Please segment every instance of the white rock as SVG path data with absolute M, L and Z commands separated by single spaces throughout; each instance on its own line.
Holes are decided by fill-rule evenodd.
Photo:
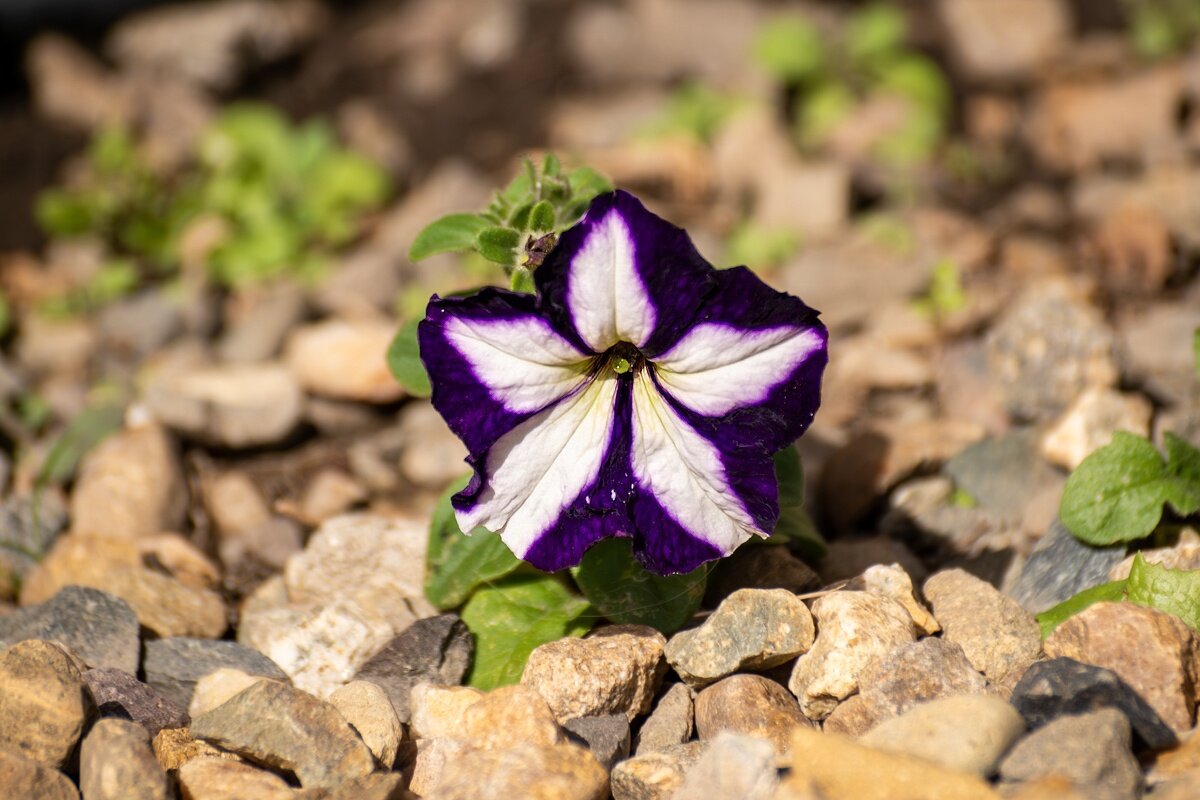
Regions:
M 1041 451 L 1046 460 L 1072 471 L 1093 451 L 1110 443 L 1114 432 L 1119 430 L 1134 433 L 1145 437 L 1149 435 L 1153 410 L 1149 401 L 1140 394 L 1119 392 L 1108 388 L 1089 388 L 1079 396 L 1045 434 L 1041 442 Z
M 403 738 L 403 727 L 385 691 L 375 684 L 364 681 L 351 681 L 330 694 L 328 700 L 358 733 L 364 742 L 385 769 L 390 769 L 395 762 L 399 746 Z
M 409 726 L 413 736 L 418 739 L 430 739 L 462 735 L 462 719 L 466 709 L 484 696 L 483 692 L 472 687 L 458 686 L 440 686 L 428 683 L 418 683 L 410 692 L 410 709 L 411 715 Z
M 392 402 L 404 397 L 404 391 L 391 375 L 386 362 L 387 350 L 396 333 L 396 324 L 385 320 L 361 320 L 349 321 L 333 319 L 298 329 L 289 337 L 284 358 L 295 377 L 306 390 L 322 396 L 376 403 Z

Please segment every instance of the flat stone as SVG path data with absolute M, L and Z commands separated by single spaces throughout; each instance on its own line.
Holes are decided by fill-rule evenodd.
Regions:
M 443 779 L 424 796 L 429 800 L 479 800 L 481 787 L 487 787 L 488 793 L 495 797 L 518 797 L 540 800 L 603 800 L 608 796 L 609 781 L 607 773 L 587 749 L 570 744 L 540 745 L 523 742 L 503 749 L 469 749 L 463 752 Z
M 0 652 L 0 747 L 54 769 L 63 768 L 79 741 L 89 710 L 83 679 L 74 659 L 58 645 L 37 639 L 15 644 Z
M 943 638 L 961 646 L 971 664 L 995 683 L 1002 686 L 1012 686 L 1041 653 L 1041 629 L 1034 617 L 1013 599 L 1001 593 L 989 584 L 960 569 L 949 569 L 931 576 L 924 585 L 924 593 L 943 629 Z
M 358 734 L 384 769 L 391 769 L 396 760 L 398 750 L 403 737 L 403 727 L 386 693 L 378 685 L 364 681 L 353 681 L 335 690 L 329 697 L 329 701 Z
M 1157 610 L 1129 603 L 1102 602 L 1093 605 L 1059 625 L 1044 644 L 1046 655 L 1053 658 L 1063 656 L 1112 670 L 1152 707 L 1172 730 L 1181 735 L 1192 728 L 1196 691 L 1193 677 L 1197 656 L 1197 642 L 1194 632 L 1176 616 Z
M 151 748 L 150 737 L 143 727 L 134 722 L 112 718 L 97 721 L 83 741 L 80 757 L 80 785 L 83 796 L 89 800 L 166 800 L 173 796 L 167 776 L 159 765 Z
M 753 547 L 738 548 L 732 555 L 719 561 L 708 579 L 705 597 L 706 607 L 712 607 L 740 589 L 784 589 L 794 593 L 801 593 L 813 590 L 820 586 L 821 580 L 817 573 L 803 561 L 795 556 L 785 546 L 765 545 Z
M 522 684 L 532 688 L 545 698 L 560 723 L 578 717 L 622 712 L 629 721 L 648 711 L 666 669 L 663 657 L 666 638 L 651 627 L 636 625 L 617 625 L 602 628 L 586 638 L 568 637 L 541 645 L 530 654 L 521 677 Z
M 707 742 L 688 742 L 645 754 L 640 754 L 621 762 L 611 772 L 611 788 L 613 800 L 669 800 L 682 785 L 686 773 L 699 759 L 707 746 Z
M 657 751 L 685 743 L 691 739 L 694 727 L 694 691 L 685 684 L 678 683 L 671 686 L 659 699 L 650 715 L 643 723 L 635 739 L 634 751 L 639 755 Z
M 837 734 L 824 734 L 816 730 L 800 727 L 793 732 L 791 754 L 791 771 L 783 785 L 804 797 L 818 796 L 826 800 L 967 800 L 999 800 L 999 795 L 978 775 L 948 770 L 922 758 L 876 750 Z
M 218 707 L 257 681 L 265 679 L 261 676 L 248 674 L 240 669 L 221 667 L 199 678 L 194 685 L 188 710 L 191 717 L 197 717 Z
M 397 419 L 396 433 L 400 443 L 398 466 L 403 477 L 418 487 L 439 492 L 462 475 L 463 460 L 469 455 L 462 442 L 444 423 L 440 415 L 426 399 L 405 404 Z
M 728 596 L 700 627 L 676 633 L 667 644 L 665 652 L 668 663 L 686 682 L 695 687 L 702 686 L 739 671 L 767 669 L 786 662 L 807 651 L 813 644 L 815 632 L 812 616 L 804 602 L 791 592 L 784 589 L 742 589 Z
M 707 800 L 772 800 L 779 782 L 776 766 L 777 753 L 771 743 L 760 738 L 727 732 L 722 732 L 710 742 L 697 762 L 687 771 L 675 797 L 682 799 L 703 797 Z
M 295 329 L 287 340 L 285 360 L 290 370 L 305 390 L 321 396 L 375 403 L 388 403 L 402 398 L 405 393 L 387 368 L 386 353 L 395 333 L 395 327 L 391 322 L 364 319 L 351 321 L 332 319 Z M 337 364 L 339 369 L 329 370 L 329 364 Z
M 812 648 L 798 659 L 787 688 L 800 699 L 800 708 L 809 719 L 823 719 L 831 713 L 838 703 L 858 689 L 859 674 L 870 662 L 915 639 L 915 632 L 910 614 L 896 601 L 872 593 L 839 591 L 818 598 L 811 607 L 817 624 L 818 634 Z
M 241 800 L 294 800 L 294 790 L 278 775 L 244 763 L 209 757 L 195 759 L 184 764 L 179 768 L 178 783 L 184 800 L 228 800 L 235 797 Z
M 547 702 L 531 688 L 521 684 L 497 688 L 467 708 L 463 716 L 459 737 L 476 748 L 487 749 L 508 747 L 515 741 L 547 746 L 565 742 L 564 734 Z
M 395 637 L 390 643 L 364 664 L 354 678 L 379 684 L 387 693 L 402 723 L 410 719 L 410 693 L 416 684 L 426 682 L 442 685 L 459 685 L 465 676 L 473 653 L 473 639 L 466 627 L 456 615 L 446 614 L 418 621 Z
M 939 15 L 947 30 L 950 47 L 956 62 L 968 78 L 979 80 L 1028 80 L 1069 44 L 1072 31 L 1071 9 L 1067 3 L 1053 0 L 942 0 L 936 4 Z
M 915 627 L 926 635 L 934 635 L 941 630 L 940 624 L 923 604 L 917 599 L 910 575 L 899 563 L 871 565 L 859 576 L 850 580 L 844 588 L 851 591 L 864 591 L 886 597 L 896 601 L 907 610 Z
M 426 738 L 452 737 L 460 731 L 462 717 L 468 707 L 484 697 L 484 692 L 472 687 L 458 686 L 443 686 L 427 683 L 417 683 L 410 692 L 410 712 L 409 729 L 414 737 L 419 739 Z
M 426 797 L 448 773 L 453 770 L 458 758 L 470 745 L 458 738 L 438 737 L 419 739 L 413 743 L 416 753 L 403 771 L 410 790 L 421 797 Z
M 374 759 L 367 747 L 334 707 L 290 686 L 272 681 L 259 681 L 216 709 L 193 720 L 192 734 L 264 765 L 294 772 L 303 787 L 332 787 L 345 780 L 373 772 Z
M 190 723 L 190 716 L 182 707 L 147 684 L 137 680 L 132 674 L 116 668 L 102 668 L 85 671 L 83 676 L 99 714 L 103 717 L 130 720 L 142 726 L 152 738 L 162 729 L 185 727 Z
M 1041 453 L 1049 461 L 1068 470 L 1073 470 L 1089 455 L 1097 449 L 1110 443 L 1115 430 L 1126 431 L 1145 437 L 1149 436 L 1153 407 L 1147 398 L 1140 394 L 1119 392 L 1109 388 L 1091 388 L 1080 394 L 1046 432 L 1040 442 Z
M 565 721 L 563 727 L 568 740 L 587 748 L 606 771 L 610 771 L 615 764 L 628 757 L 631 743 L 631 734 L 629 722 L 624 714 L 611 714 L 602 716 L 581 717 Z
M 143 666 L 146 682 L 172 700 L 184 707 L 189 706 L 196 682 L 201 678 L 221 668 L 233 668 L 249 674 L 284 681 L 288 678 L 274 663 L 259 653 L 234 642 L 175 637 L 147 642 Z
M 1130 748 L 1131 735 L 1128 721 L 1119 710 L 1106 708 L 1085 714 L 1059 717 L 1018 742 L 1000 764 L 1000 778 L 1007 782 L 1024 782 L 1052 776 L 1066 778 L 1089 797 L 1105 800 L 1130 800 L 1138 796 L 1141 783 L 1141 772 Z
M 191 761 L 201 759 L 219 759 L 240 762 L 244 761 L 241 757 L 235 754 L 215 747 L 204 741 L 193 737 L 189 728 L 164 728 L 155 735 L 152 741 L 152 747 L 156 758 L 162 769 L 169 772 L 178 770 L 185 764 Z
M 973 773 L 985 778 L 994 774 L 1000 759 L 1013 743 L 1025 733 L 1026 724 L 1019 713 L 1008 703 L 994 696 L 977 694 L 941 697 L 916 704 L 898 716 L 883 721 L 859 738 L 860 743 L 879 750 L 906 754 L 933 762 L 951 771 Z
M 794 697 L 779 684 L 760 675 L 739 674 L 728 677 L 699 692 L 695 701 L 695 722 L 697 735 L 702 740 L 715 738 L 722 730 L 762 738 L 771 743 L 781 756 L 787 752 L 792 731 L 796 726 L 812 724 L 804 715 Z
M 119 598 L 98 590 L 79 586 L 67 586 L 47 602 L 23 608 L 16 613 L 0 619 L 0 647 L 28 639 L 54 641 L 62 644 L 91 667 L 110 667 L 130 673 L 137 673 L 140 655 L 139 621 L 129 605 Z
M 37 798 L 37 800 L 79 800 L 79 793 L 74 784 L 63 773 L 45 766 L 36 761 L 9 750 L 0 748 L 0 784 L 12 798 Z
M 1025 608 L 1034 614 L 1044 611 L 1086 589 L 1107 581 L 1110 569 L 1124 558 L 1126 546 L 1094 547 L 1080 541 L 1056 519 L 1041 537 L 1037 545 L 1026 561 L 1011 591 L 1011 595 Z
M 278 354 L 290 329 L 302 321 L 306 310 L 304 289 L 298 283 L 277 278 L 260 286 L 243 287 L 228 300 L 224 328 L 216 347 L 216 354 L 220 360 L 228 362 L 257 362 L 269 360 Z
M 1035 663 L 1029 668 L 1013 689 L 1010 701 L 1031 728 L 1038 728 L 1064 715 L 1078 715 L 1105 708 L 1114 708 L 1122 712 L 1129 721 L 1136 740 L 1152 750 L 1160 750 L 1177 744 L 1177 736 L 1148 703 L 1112 670 L 1080 662 L 1071 658 L 1059 657 Z
M 971 444 L 946 462 L 941 471 L 953 480 L 956 487 L 970 495 L 981 508 L 1003 520 L 1018 523 L 1028 521 L 1032 530 L 1039 530 L 1053 518 L 1049 513 L 1042 519 L 1032 519 L 1040 505 L 1048 505 L 1042 498 L 1050 491 L 1055 494 L 1048 506 L 1057 510 L 1058 502 L 1057 492 L 1064 480 L 1058 471 L 1045 462 L 1038 451 L 1038 435 L 1032 429 L 1016 429 L 1001 435 Z

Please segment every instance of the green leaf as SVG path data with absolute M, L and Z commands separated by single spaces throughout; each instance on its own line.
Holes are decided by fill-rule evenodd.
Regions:
M 903 48 L 906 35 L 907 24 L 903 11 L 892 3 L 876 2 L 855 13 L 848 22 L 845 35 L 845 46 L 851 60 L 861 68 L 878 68 L 892 56 Z
M 578 167 L 570 172 L 568 177 L 572 195 L 572 202 L 590 203 L 596 196 L 613 190 L 613 186 L 609 180 L 597 171 L 589 167 Z
M 110 402 L 103 402 L 87 407 L 76 416 L 50 449 L 35 478 L 35 485 L 40 488 L 52 484 L 61 484 L 70 479 L 84 455 L 108 436 L 120 429 L 123 419 L 124 409 L 122 405 Z
M 539 233 L 547 233 L 554 230 L 555 220 L 555 210 L 551 203 L 543 200 L 535 205 L 531 209 L 526 226 L 527 230 Z
M 498 535 L 478 527 L 468 536 L 461 531 L 451 505 L 451 497 L 465 486 L 469 479 L 464 477 L 442 495 L 432 517 L 427 551 L 425 593 L 430 602 L 442 610 L 460 606 L 477 587 L 506 576 L 520 566 L 522 562 L 514 556 Z
M 809 22 L 801 16 L 783 16 L 773 20 L 764 27 L 754 43 L 754 54 L 758 62 L 775 77 L 785 82 L 796 83 L 806 80 L 824 69 L 825 48 L 820 32 Z
M 1125 598 L 1127 580 L 1120 580 L 1102 584 L 1082 591 L 1036 616 L 1041 629 L 1042 639 L 1047 638 L 1059 624 L 1095 603 L 1103 601 L 1119 601 Z
M 517 267 L 513 271 L 510 277 L 510 287 L 512 291 L 528 294 L 532 294 L 536 292 L 536 288 L 532 274 L 530 270 L 523 267 Z
M 445 216 L 426 226 L 415 238 L 409 250 L 409 260 L 418 261 L 436 254 L 473 249 L 480 232 L 489 227 L 488 220 L 477 214 L 459 213 Z
M 1167 457 L 1167 473 L 1172 478 L 1168 490 L 1167 501 L 1179 515 L 1186 516 L 1200 510 L 1200 451 L 1185 440 L 1174 433 L 1167 432 L 1164 437 Z
M 477 589 L 463 609 L 461 618 L 475 637 L 475 659 L 468 681 L 469 685 L 485 690 L 518 682 L 530 653 L 539 645 L 569 636 L 581 636 L 591 628 L 592 621 L 588 614 L 591 609 L 587 601 L 571 592 L 554 576 L 516 574 Z
M 1176 570 L 1147 562 L 1139 552 L 1135 556 L 1128 580 L 1128 599 L 1132 602 L 1176 615 L 1194 629 L 1200 630 L 1200 570 Z
M 630 540 L 623 538 L 611 538 L 599 542 L 586 552 L 580 564 L 571 571 L 583 594 L 601 614 L 612 622 L 649 625 L 668 636 L 690 620 L 703 599 L 709 570 L 706 564 L 687 574 L 661 576 L 648 572 L 632 555 Z
M 796 132 L 802 145 L 811 147 L 823 144 L 826 139 L 854 108 L 856 103 L 853 93 L 848 87 L 838 82 L 828 81 L 820 84 L 811 91 L 806 93 L 797 107 Z
M 805 558 L 818 559 L 826 553 L 827 546 L 804 505 L 804 481 L 802 464 L 796 447 L 788 447 L 775 455 L 775 468 L 779 489 L 780 517 L 771 538 L 775 540 L 782 539 L 789 541 Z
M 514 264 L 516 253 L 521 237 L 521 232 L 510 228 L 496 227 L 486 227 L 476 235 L 476 248 L 482 256 L 490 261 L 509 266 Z
M 411 396 L 428 397 L 431 393 L 431 387 L 426 369 L 420 357 L 417 333 L 419 321 L 414 320 L 401 327 L 389 346 L 386 357 L 388 366 L 394 378 Z

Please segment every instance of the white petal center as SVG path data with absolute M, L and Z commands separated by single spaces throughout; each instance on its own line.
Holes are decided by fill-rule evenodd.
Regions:
M 567 284 L 567 302 L 571 316 L 580 335 L 596 352 L 602 352 L 620 341 L 627 341 L 639 346 L 644 345 L 653 332 L 655 324 L 655 310 L 635 265 L 635 244 L 627 224 L 619 213 L 612 211 L 589 229 L 586 240 L 571 262 Z

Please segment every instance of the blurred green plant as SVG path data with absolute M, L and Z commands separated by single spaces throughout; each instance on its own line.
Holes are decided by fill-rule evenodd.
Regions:
M 748 219 L 740 223 L 731 233 L 726 243 L 725 263 L 729 265 L 753 265 L 756 270 L 775 268 L 784 265 L 800 248 L 800 238 L 795 231 L 786 229 L 768 228 Z
M 928 290 L 912 302 L 917 312 L 939 321 L 967 307 L 968 299 L 962 283 L 961 272 L 957 264 L 949 259 L 942 259 L 934 265 Z
M 1151 60 L 1155 60 L 1178 54 L 1187 49 L 1200 35 L 1200 0 L 1125 0 L 1129 36 L 1133 47 L 1139 56 Z
M 671 136 L 689 136 L 702 143 L 710 143 L 724 124 L 748 103 L 745 99 L 732 94 L 721 92 L 705 84 L 693 81 L 684 84 L 675 90 L 668 99 L 662 114 L 642 129 L 640 135 L 647 138 L 661 138 Z

